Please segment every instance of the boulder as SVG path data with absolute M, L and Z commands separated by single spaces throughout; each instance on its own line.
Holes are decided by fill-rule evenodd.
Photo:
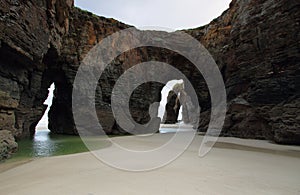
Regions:
M 0 130 L 0 161 L 4 160 L 5 159 L 10 158 L 12 154 L 16 152 L 18 148 L 18 145 L 15 140 L 11 132 L 7 130 Z

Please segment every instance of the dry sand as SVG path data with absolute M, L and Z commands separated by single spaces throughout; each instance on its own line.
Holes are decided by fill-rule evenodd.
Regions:
M 136 173 L 117 170 L 104 164 L 97 159 L 90 153 L 86 153 L 56 157 L 38 159 L 6 171 L 0 174 L 0 194 L 25 194 L 36 195 L 55 194 L 72 195 L 79 194 L 83 195 L 110 194 L 116 195 L 121 194 L 173 194 L 256 194 L 300 194 L 300 147 L 292 146 L 281 146 L 269 143 L 266 141 L 248 140 L 244 140 L 233 138 L 219 138 L 219 141 L 209 154 L 203 158 L 198 157 L 198 150 L 203 136 L 196 136 L 195 140 L 184 154 L 170 164 L 162 168 L 152 171 Z M 140 140 L 133 137 L 120 137 L 113 139 L 129 146 L 140 145 Z M 170 134 L 163 135 L 154 135 L 147 143 L 148 145 L 157 144 L 157 140 L 169 139 Z

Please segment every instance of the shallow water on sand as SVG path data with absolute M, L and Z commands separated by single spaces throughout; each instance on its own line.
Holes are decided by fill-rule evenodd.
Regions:
M 13 155 L 13 160 L 28 158 L 45 157 L 70 154 L 85 152 L 89 151 L 79 136 L 63 135 L 52 134 L 49 130 L 37 130 L 34 137 L 32 139 L 28 139 L 22 140 L 18 142 L 19 146 L 19 149 L 17 153 Z M 160 133 L 174 133 L 178 131 L 188 131 L 192 129 L 189 125 L 180 125 L 176 124 L 174 125 L 162 125 L 160 128 Z M 109 143 L 102 141 L 104 143 L 97 143 L 97 147 L 102 148 L 107 147 Z
M 35 135 L 32 139 L 28 139 L 22 140 L 18 142 L 19 146 L 19 149 L 17 153 L 13 155 L 13 159 L 26 158 L 45 157 L 61 155 L 79 153 L 88 151 L 87 147 L 84 144 L 79 136 L 63 135 L 59 135 L 53 134 L 48 130 L 38 130 Z M 105 142 L 99 143 L 99 147 L 105 147 Z
M 192 125 L 181 123 L 177 123 L 179 124 L 162 124 L 161 123 L 159 132 L 163 134 L 168 133 L 185 132 L 188 131 L 195 131 L 192 126 Z

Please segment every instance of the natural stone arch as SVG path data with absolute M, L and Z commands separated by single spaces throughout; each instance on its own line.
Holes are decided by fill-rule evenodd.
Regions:
M 115 32 L 130 27 L 116 20 L 97 17 L 92 14 L 73 7 L 73 1 L 56 0 L 58 1 L 42 0 L 41 1 L 21 1 L 15 6 L 21 13 L 7 12 L 11 3 L 4 1 L 0 12 L 9 14 L 0 23 L 1 28 L 0 55 L 5 57 L 0 59 L 0 84 L 1 111 L 0 116 L 4 121 L 0 126 L 0 130 L 10 130 L 16 139 L 30 136 L 33 132 L 35 124 L 43 114 L 44 110 L 43 102 L 47 96 L 47 89 L 53 81 L 60 88 L 56 90 L 56 98 L 52 112 L 52 132 L 76 134 L 71 112 L 70 99 L 73 79 L 80 63 L 86 54 L 94 45 L 105 37 Z M 204 27 L 183 31 L 190 34 L 202 43 L 213 55 L 223 74 L 230 101 L 240 95 L 253 107 L 252 115 L 259 113 L 264 120 L 268 121 L 267 130 L 272 132 L 269 139 L 282 143 L 299 143 L 299 128 L 295 127 L 297 113 L 293 115 L 288 114 L 287 107 L 298 104 L 299 98 L 298 91 L 299 87 L 298 80 L 299 71 L 298 46 L 295 42 L 299 33 L 295 33 L 294 22 L 298 16 L 297 7 L 296 0 L 287 6 L 284 0 L 276 2 L 272 8 L 261 12 L 254 12 L 249 15 L 244 15 L 251 10 L 260 10 L 272 1 L 268 0 L 254 3 L 235 1 L 231 3 L 230 8 L 210 24 Z M 188 77 L 197 93 L 200 106 L 207 116 L 203 118 L 206 124 L 209 119 L 210 97 L 205 83 L 198 72 L 194 72 L 193 65 L 178 54 L 171 54 L 164 50 L 155 51 L 151 48 L 135 52 L 131 61 L 138 62 L 145 60 L 160 60 L 173 65 Z M 230 121 L 231 115 L 227 115 L 231 125 L 225 125 L 226 131 L 230 135 L 235 126 L 239 126 L 240 120 Z M 143 109 L 134 117 L 143 124 L 147 120 L 147 109 Z M 60 124 L 64 127 L 59 128 L 55 123 L 61 119 L 56 117 L 59 112 L 64 112 L 65 122 Z M 107 97 L 102 91 L 103 102 L 98 104 L 104 109 L 108 108 Z M 160 99 L 160 86 L 152 92 L 156 101 Z M 27 2 L 31 4 L 32 17 L 26 18 Z M 275 64 L 280 66 L 283 70 L 275 74 L 271 67 Z M 276 120 L 276 118 L 281 117 L 284 110 L 288 123 Z M 281 40 L 274 42 L 274 35 L 286 34 Z M 243 136 L 243 125 L 237 131 L 236 136 Z M 113 63 L 118 66 L 125 60 L 121 58 Z M 265 24 L 275 24 L 276 28 L 265 27 Z M 103 112 L 103 121 L 110 112 Z M 66 106 L 64 110 L 59 108 L 63 102 Z M 145 114 L 145 118 L 138 118 L 139 114 Z M 247 36 L 246 32 L 259 36 Z M 239 115 L 243 114 L 243 110 L 238 110 Z M 258 15 L 262 22 L 257 23 Z M 260 109 L 263 104 L 267 110 Z M 186 88 L 187 94 L 192 89 Z M 115 123 L 111 121 L 114 130 Z M 24 27 L 30 31 L 23 31 Z M 253 122 L 249 121 L 249 125 L 253 125 Z M 273 15 L 279 11 L 282 13 Z M 286 45 L 291 45 L 287 49 Z

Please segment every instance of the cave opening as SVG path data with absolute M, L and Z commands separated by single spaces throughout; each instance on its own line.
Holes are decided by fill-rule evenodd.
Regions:
M 164 133 L 173 132 L 177 131 L 179 124 L 183 123 L 182 118 L 183 120 L 182 111 L 182 106 L 179 99 L 180 95 L 182 89 L 184 89 L 184 82 L 181 78 L 181 80 L 172 80 L 167 83 L 163 88 L 161 92 L 161 99 L 158 111 L 158 115 L 161 119 L 160 129 L 160 133 Z
M 48 106 L 44 113 L 42 117 L 36 126 L 35 131 L 35 137 L 40 135 L 41 133 L 38 133 L 42 131 L 45 132 L 50 132 L 49 128 L 48 130 L 48 125 L 49 121 L 48 118 L 48 114 L 52 104 L 54 93 L 55 88 L 55 84 L 53 83 L 52 83 L 49 88 L 48 91 L 48 96 L 46 100 L 44 101 L 44 105 Z M 46 133 L 44 133 L 41 134 L 45 134 Z
M 44 106 L 43 111 L 43 115 L 40 119 L 40 120 L 32 124 L 31 125 L 30 130 L 31 128 L 30 142 L 24 140 L 19 143 L 22 147 L 20 151 L 19 150 L 20 155 L 24 155 L 32 157 L 41 157 L 52 156 L 54 151 L 55 151 L 56 146 L 53 142 L 52 138 L 51 137 L 51 132 L 48 127 L 48 115 L 50 108 L 51 107 L 54 95 L 55 85 L 53 82 L 49 87 L 48 90 L 48 96 L 44 97 L 47 99 L 43 102 Z

